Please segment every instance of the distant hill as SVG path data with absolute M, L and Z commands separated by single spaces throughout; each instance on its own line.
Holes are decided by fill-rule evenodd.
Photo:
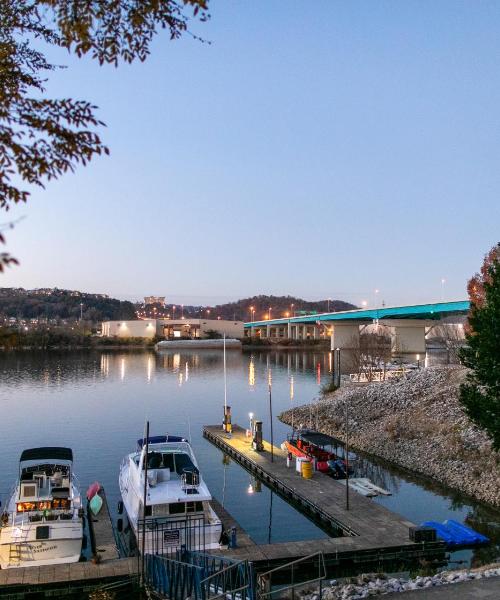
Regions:
M 248 321 L 252 320 L 252 306 L 254 320 L 263 320 L 271 307 L 271 318 L 277 318 L 295 314 L 298 315 L 304 312 L 320 312 L 348 310 L 356 308 L 353 304 L 338 300 L 331 300 L 309 301 L 291 296 L 276 296 L 258 295 L 229 303 L 212 306 L 173 305 L 169 304 L 165 305 L 155 304 L 141 305 L 138 309 L 140 317 L 163 317 L 178 318 L 182 315 L 186 318 L 216 318 Z
M 278 318 L 288 316 L 298 315 L 304 312 L 320 312 L 349 310 L 357 307 L 352 304 L 338 300 L 331 300 L 309 301 L 299 298 L 291 296 L 275 296 L 260 295 L 239 300 L 235 302 L 215 306 L 213 309 L 217 316 L 224 318 L 233 319 L 233 315 L 239 320 L 249 321 L 252 320 L 252 312 L 250 307 L 254 308 L 254 320 L 262 320 L 269 315 L 269 308 L 271 308 L 270 318 Z
M 104 294 L 92 294 L 71 290 L 62 290 L 55 288 L 45 288 L 30 290 L 22 288 L 0 288 L 0 315 L 4 318 L 61 320 L 76 320 L 80 318 L 81 311 L 84 320 L 96 322 L 104 320 L 127 319 L 132 319 L 136 318 L 135 312 L 136 308 L 133 303 L 112 298 Z

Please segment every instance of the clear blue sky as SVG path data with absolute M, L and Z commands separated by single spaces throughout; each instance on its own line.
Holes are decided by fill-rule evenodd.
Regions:
M 0 278 L 0 285 L 31 287 L 57 286 L 133 298 L 152 293 L 165 295 L 173 302 L 212 303 L 259 293 L 292 294 L 311 299 L 326 297 L 373 302 L 376 287 L 387 304 L 439 300 L 443 277 L 445 299 L 465 298 L 466 279 L 479 268 L 483 255 L 500 237 L 500 3 L 495 1 L 313 1 L 212 1 L 210 23 L 192 28 L 212 42 L 210 46 L 189 38 L 174 42 L 159 38 L 147 63 L 113 68 L 59 54 L 57 59 L 69 67 L 51 77 L 48 91 L 53 95 L 86 98 L 99 106 L 99 117 L 108 124 L 102 134 L 112 153 L 34 193 L 30 203 L 13 211 L 10 217 L 27 216 L 8 236 L 8 250 L 22 261 Z

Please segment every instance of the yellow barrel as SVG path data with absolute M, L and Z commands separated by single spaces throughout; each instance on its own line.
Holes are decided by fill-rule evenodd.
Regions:
M 302 470 L 301 474 L 303 478 L 307 479 L 311 479 L 313 476 L 313 465 L 311 462 L 307 462 L 303 461 L 301 466 Z

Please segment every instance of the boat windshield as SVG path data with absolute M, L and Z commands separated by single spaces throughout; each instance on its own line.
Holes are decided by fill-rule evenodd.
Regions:
M 148 453 L 148 469 L 168 469 L 172 472 L 175 472 L 180 475 L 187 471 L 198 472 L 198 470 L 193 463 L 189 455 L 185 453 L 152 451 Z

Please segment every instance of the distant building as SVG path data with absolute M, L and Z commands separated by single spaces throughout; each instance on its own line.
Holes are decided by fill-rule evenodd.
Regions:
M 148 296 L 144 297 L 144 304 L 147 305 L 156 304 L 160 304 L 161 306 L 165 306 L 165 297 L 155 296 Z
M 101 324 L 102 337 L 137 337 L 150 339 L 156 336 L 166 339 L 174 339 L 187 338 L 194 339 L 211 337 L 211 332 L 227 337 L 240 339 L 244 337 L 244 326 L 242 321 L 238 321 L 199 319 L 140 319 L 142 320 L 119 321 L 106 321 Z

